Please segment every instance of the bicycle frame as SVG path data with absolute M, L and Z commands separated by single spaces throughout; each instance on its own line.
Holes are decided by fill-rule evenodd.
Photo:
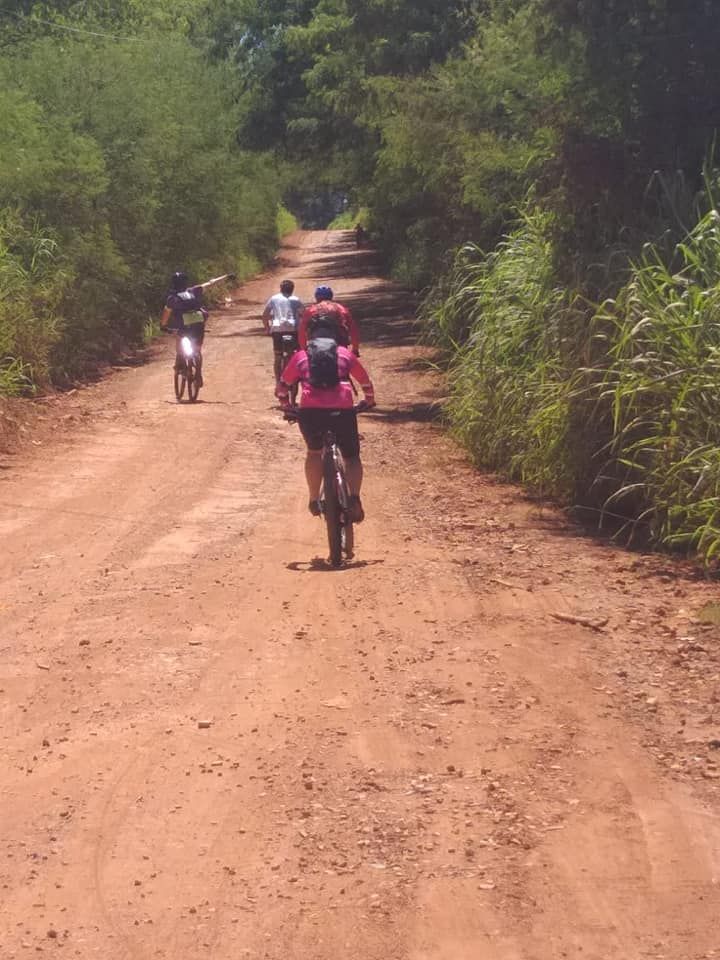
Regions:
M 299 348 L 297 338 L 297 333 L 281 333 L 282 348 L 280 354 L 280 368 L 281 374 L 294 354 Z M 290 396 L 293 406 L 296 402 L 299 388 L 299 383 L 295 383 L 290 389 Z
M 335 432 L 331 427 L 324 429 L 322 450 L 323 478 L 321 496 L 322 509 L 326 524 L 331 565 L 337 567 L 341 566 L 343 555 L 350 560 L 354 555 L 354 530 L 350 505 L 350 492 L 345 475 L 344 463 Z M 286 414 L 286 418 L 292 421 L 301 419 L 303 409 L 296 409 Z M 359 404 L 354 409 L 359 412 L 365 409 L 364 404 Z

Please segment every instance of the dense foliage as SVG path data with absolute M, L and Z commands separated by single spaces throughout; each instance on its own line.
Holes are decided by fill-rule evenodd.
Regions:
M 12 16 L 0 52 L 0 311 L 0 392 L 10 393 L 75 376 L 127 344 L 141 341 L 150 316 L 157 316 L 169 274 L 180 267 L 199 277 L 232 270 L 246 275 L 274 251 L 277 240 L 276 214 L 282 190 L 280 176 L 266 158 L 237 150 L 234 134 L 232 80 L 226 67 L 209 65 L 187 36 L 193 4 L 128 3 L 26 4 L 27 17 Z

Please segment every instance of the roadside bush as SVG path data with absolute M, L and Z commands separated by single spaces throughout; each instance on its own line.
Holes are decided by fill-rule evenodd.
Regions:
M 290 221 L 277 219 L 282 181 L 269 158 L 238 151 L 231 122 L 231 83 L 227 68 L 209 66 L 185 38 L 176 36 L 159 43 L 109 43 L 101 39 L 41 38 L 5 50 L 0 58 L 0 211 L 8 225 L 5 236 L 7 263 L 23 266 L 12 288 L 13 304 L 4 308 L 1 363 L 6 371 L 0 390 L 17 392 L 27 380 L 39 385 L 68 382 L 129 344 L 141 344 L 147 335 L 148 317 L 160 312 L 168 276 L 180 267 L 196 278 L 230 271 L 247 277 L 274 253 L 279 233 Z M 38 281 L 17 246 L 23 231 L 52 240 L 52 258 L 44 261 L 53 297 L 38 297 L 32 286 Z
M 446 412 L 456 435 L 466 444 L 478 462 L 528 483 L 532 488 L 556 495 L 572 491 L 575 478 L 569 458 L 568 432 L 572 424 L 570 404 L 573 358 L 568 348 L 567 325 L 573 318 L 565 292 L 554 283 L 550 215 L 532 210 L 522 222 L 488 257 L 472 244 L 461 249 L 443 297 L 428 299 L 424 312 L 425 324 L 431 324 L 436 342 L 450 352 L 448 377 L 451 390 Z
M 601 523 L 610 518 L 617 535 L 642 537 L 644 541 L 697 553 L 710 563 L 720 552 L 720 287 L 720 214 L 713 208 L 669 255 L 650 244 L 617 295 L 596 308 L 555 283 L 552 216 L 535 210 L 487 257 L 474 245 L 462 248 L 447 282 L 425 300 L 424 319 L 428 336 L 447 353 L 450 396 L 445 410 L 453 430 L 480 464 L 526 483 L 531 489 L 573 504 L 596 509 Z
M 11 396 L 32 392 L 36 383 L 46 382 L 49 376 L 51 353 L 61 334 L 61 321 L 57 312 L 64 290 L 66 279 L 55 263 L 56 244 L 52 239 L 42 235 L 36 223 L 27 227 L 13 211 L 5 210 L 0 215 L 0 395 Z
M 611 424 L 611 438 L 597 456 L 596 482 L 615 487 L 604 502 L 607 509 L 631 518 L 631 530 L 640 529 L 665 546 L 690 548 L 710 561 L 720 552 L 720 273 L 720 214 L 714 209 L 703 217 L 685 240 L 677 245 L 670 266 L 652 244 L 635 267 L 630 282 L 599 310 L 594 320 L 595 348 L 601 362 L 587 374 L 593 378 L 594 418 L 600 431 Z

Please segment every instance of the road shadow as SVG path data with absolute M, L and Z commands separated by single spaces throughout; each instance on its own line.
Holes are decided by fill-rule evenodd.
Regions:
M 206 400 L 199 398 L 194 401 L 189 400 L 185 396 L 181 400 L 171 399 L 166 399 L 161 402 L 175 406 L 199 407 L 205 405 L 205 406 L 218 405 L 232 405 L 233 401 L 213 400 Z
M 206 339 L 221 339 L 244 338 L 267 337 L 267 335 L 262 327 L 255 327 L 247 329 L 222 333 L 211 331 L 206 334 Z
M 397 424 L 413 422 L 422 423 L 442 421 L 442 405 L 440 401 L 434 399 L 427 402 L 414 402 L 385 409 L 376 407 L 364 413 L 363 416 L 376 421 L 388 424 Z
M 386 282 L 351 292 L 341 300 L 348 308 L 359 325 L 361 343 L 371 344 L 376 347 L 388 346 L 393 347 L 413 345 L 417 343 L 420 329 L 414 313 L 418 303 L 411 293 L 389 282 Z
M 293 561 L 286 564 L 286 568 L 292 572 L 305 573 L 317 572 L 328 573 L 340 573 L 344 571 L 353 570 L 384 563 L 385 561 L 381 559 L 374 559 L 360 560 L 356 559 L 344 561 L 342 565 L 338 567 L 332 566 L 328 559 L 317 556 L 308 561 Z
M 374 275 L 380 273 L 380 259 L 374 251 L 368 250 L 356 251 L 345 253 L 331 246 L 329 254 L 316 256 L 306 259 L 302 268 L 298 271 L 297 276 L 302 277 L 312 277 L 321 276 L 323 280 L 330 281 L 337 279 L 345 280 Z

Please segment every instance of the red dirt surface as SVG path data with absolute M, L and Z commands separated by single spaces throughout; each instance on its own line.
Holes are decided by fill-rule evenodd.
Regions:
M 172 343 L 160 344 L 156 360 L 46 405 L 11 463 L 1 472 L 0 637 L 0 958 L 10 960 L 40 953 L 89 960 L 557 960 L 696 960 L 720 957 L 720 633 L 699 614 L 718 589 L 679 563 L 632 553 L 586 538 L 555 511 L 528 501 L 520 490 L 476 472 L 433 419 L 442 383 L 419 364 L 408 297 L 373 273 L 372 253 L 354 250 L 349 234 L 316 232 L 292 236 L 275 271 L 239 288 L 232 307 L 213 316 L 206 342 L 205 386 L 198 405 L 176 404 L 171 391 Z M 363 418 L 366 521 L 357 530 L 357 559 L 339 572 L 326 568 L 323 528 L 307 511 L 300 434 L 282 421 L 274 404 L 270 345 L 258 320 L 264 302 L 287 274 L 308 300 L 317 281 L 329 280 L 360 321 L 380 408 Z

